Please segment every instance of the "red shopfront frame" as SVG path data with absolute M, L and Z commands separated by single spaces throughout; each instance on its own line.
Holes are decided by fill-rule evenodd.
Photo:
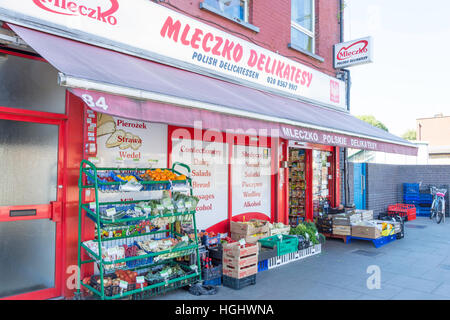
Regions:
M 306 174 L 305 178 L 307 183 L 306 188 L 306 203 L 305 208 L 307 221 L 313 221 L 313 194 L 312 190 L 313 180 L 313 165 L 312 150 L 327 151 L 332 153 L 332 158 L 331 165 L 328 172 L 332 177 L 329 186 L 330 202 L 331 206 L 336 207 L 340 206 L 340 195 L 339 152 L 339 148 L 337 147 L 322 145 L 307 143 L 299 143 L 295 148 L 305 149 Z M 289 168 L 280 169 L 285 170 L 284 177 L 284 187 L 280 189 L 282 196 L 278 198 L 279 200 L 279 212 L 283 212 L 284 219 L 289 224 Z M 283 154 L 281 158 L 284 162 L 288 160 L 289 145 L 289 140 L 281 139 Z
M 174 132 L 179 129 L 187 130 L 189 133 L 192 140 L 211 142 L 215 141 L 212 137 L 217 136 L 221 136 L 221 142 L 228 144 L 228 220 L 220 222 L 206 231 L 223 232 L 229 232 L 229 227 L 230 221 L 242 221 L 242 216 L 240 215 L 233 217 L 232 208 L 232 195 L 233 191 L 232 182 L 232 172 L 233 168 L 231 162 L 233 155 L 233 147 L 237 145 L 265 147 L 271 148 L 271 160 L 272 172 L 277 172 L 278 166 L 278 148 L 273 147 L 278 145 L 275 138 L 267 137 L 261 138 L 253 135 L 233 134 L 229 134 L 225 132 L 213 131 L 215 135 L 205 135 L 206 130 L 201 129 L 201 137 L 198 133 L 200 129 L 197 130 L 193 128 L 173 126 L 169 125 L 168 128 L 168 135 L 167 164 L 169 168 L 172 163 L 172 137 Z M 278 173 L 271 175 L 271 200 L 270 198 L 271 216 L 267 220 L 274 222 L 278 222 L 278 210 L 276 200 L 278 195 L 277 192 L 277 183 Z M 250 213 L 245 216 L 252 218 Z M 258 218 L 266 218 L 259 215 Z
M 6 120 L 44 124 L 55 125 L 59 127 L 58 132 L 58 162 L 57 185 L 63 186 L 62 190 L 58 188 L 56 201 L 47 204 L 43 204 L 27 206 L 6 206 L 0 207 L 0 222 L 19 221 L 41 219 L 51 219 L 56 223 L 55 238 L 55 272 L 54 287 L 2 298 L 0 300 L 39 300 L 52 298 L 61 296 L 62 290 L 62 281 L 64 256 L 63 233 L 65 223 L 63 218 L 64 214 L 64 202 L 66 189 L 65 174 L 66 161 L 65 152 L 67 138 L 66 123 L 67 118 L 65 114 L 59 114 L 4 107 L 0 107 L 0 119 Z M 10 217 L 9 210 L 27 210 L 30 209 L 36 209 L 36 215 L 29 217 Z

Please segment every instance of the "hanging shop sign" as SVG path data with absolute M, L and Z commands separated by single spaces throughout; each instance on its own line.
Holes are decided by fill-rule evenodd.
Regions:
M 369 63 L 373 62 L 372 58 L 373 52 L 373 41 L 371 37 L 367 37 L 337 44 L 334 45 L 334 68 L 342 68 L 356 65 Z
M 117 50 L 204 74 L 213 75 L 242 84 L 334 107 L 346 108 L 345 83 L 333 77 L 268 50 L 155 3 L 145 0 L 126 1 L 122 0 L 0 0 L 0 19 L 32 27 L 37 24 L 46 31 Z
M 271 216 L 271 149 L 266 147 L 245 146 L 235 145 L 232 160 L 232 216 L 244 216 L 248 220 L 257 215 L 262 214 L 270 218 Z
M 193 191 L 193 195 L 200 198 L 196 209 L 197 225 L 199 229 L 205 230 L 221 221 L 227 220 L 228 216 L 228 144 L 219 142 L 208 142 L 199 140 L 183 139 L 172 139 L 172 153 L 171 155 L 172 163 L 179 162 L 186 164 L 191 168 L 191 174 Z

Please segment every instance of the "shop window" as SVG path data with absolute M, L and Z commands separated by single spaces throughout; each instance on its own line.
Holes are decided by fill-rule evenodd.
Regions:
M 203 0 L 203 4 L 208 6 L 216 10 L 220 14 L 232 19 L 238 19 L 239 21 L 248 22 L 248 0 Z
M 306 51 L 310 53 L 314 53 L 315 49 L 314 36 L 315 31 L 314 24 L 315 19 L 314 6 L 314 0 L 291 0 L 291 45 L 296 48 Z
M 325 151 L 313 150 L 312 154 L 313 158 L 313 211 L 314 217 L 318 216 L 327 207 L 329 207 L 331 199 L 330 192 L 330 186 L 329 184 L 331 172 L 330 173 L 331 168 L 332 154 L 333 153 Z
M 41 61 L 17 57 L 12 55 L 0 55 L 0 106 L 6 107 L 64 114 L 65 112 L 65 89 L 57 84 L 58 71 L 49 64 Z

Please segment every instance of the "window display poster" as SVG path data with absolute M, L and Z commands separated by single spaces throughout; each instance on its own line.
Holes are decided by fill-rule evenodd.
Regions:
M 217 142 L 210 142 L 186 139 L 172 139 L 172 163 L 179 162 L 186 164 L 190 167 L 192 180 L 193 194 L 200 199 L 197 208 L 196 219 L 198 230 L 204 230 L 222 232 L 224 228 L 228 227 L 228 144 Z
M 115 117 L 105 114 L 97 113 L 97 137 L 98 151 L 97 156 L 98 162 L 97 166 L 108 167 L 142 167 L 146 168 L 152 166 L 156 168 L 165 168 L 167 165 L 167 125 L 163 124 L 146 122 Z
M 271 218 L 271 149 L 266 147 L 244 146 L 235 145 L 233 150 L 232 163 L 232 213 L 233 217 L 244 216 L 247 221 L 253 218 L 262 218 L 260 214 Z
M 146 122 L 121 118 L 101 113 L 96 113 L 96 128 L 97 156 L 88 158 L 98 167 L 125 168 L 167 168 L 167 125 L 163 124 Z M 161 195 L 155 193 L 159 191 L 146 191 L 144 192 L 100 193 L 101 201 L 108 201 L 141 200 L 158 198 Z

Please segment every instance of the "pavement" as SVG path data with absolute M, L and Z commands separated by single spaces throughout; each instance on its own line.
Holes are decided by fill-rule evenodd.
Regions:
M 377 249 L 371 241 L 354 240 L 346 245 L 341 239 L 329 239 L 322 247 L 322 253 L 269 270 L 258 273 L 255 285 L 250 285 L 238 291 L 219 285 L 217 294 L 210 296 L 195 296 L 181 289 L 151 299 L 194 300 L 221 299 L 226 300 L 314 300 L 318 299 L 329 300 L 413 300 L 420 299 L 445 300 L 450 299 L 450 217 L 439 225 L 424 216 L 405 223 L 405 238 L 391 242 Z

